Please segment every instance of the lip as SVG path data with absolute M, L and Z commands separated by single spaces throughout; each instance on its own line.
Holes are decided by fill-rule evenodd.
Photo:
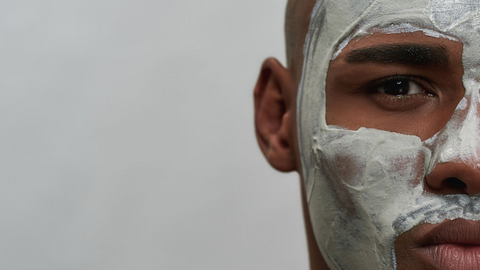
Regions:
M 461 219 L 455 219 L 457 220 L 447 221 L 440 224 L 419 238 L 417 251 L 420 258 L 425 263 L 434 269 L 443 270 L 469 270 L 480 269 L 480 221 L 469 221 Z

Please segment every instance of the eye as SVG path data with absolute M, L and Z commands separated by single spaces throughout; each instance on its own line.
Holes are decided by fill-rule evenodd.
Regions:
M 404 96 L 408 95 L 421 94 L 425 93 L 425 90 L 417 83 L 416 83 L 414 78 L 387 78 L 376 83 L 372 90 L 376 92 L 380 92 L 388 95 L 397 96 Z
M 380 108 L 389 110 L 400 111 L 407 111 L 417 109 L 426 104 L 435 100 L 438 100 L 438 93 L 435 87 L 427 80 L 420 77 L 410 76 L 402 76 L 396 75 L 394 76 L 386 77 L 375 81 L 367 88 L 371 98 Z

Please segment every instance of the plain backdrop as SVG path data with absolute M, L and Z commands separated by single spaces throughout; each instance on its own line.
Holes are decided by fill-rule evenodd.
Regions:
M 140 0 L 0 0 L 0 157 L 1 161 L 0 230 L 0 269 L 166 269 L 309 269 L 300 202 L 299 182 L 296 174 L 281 174 L 270 168 L 259 151 L 254 137 L 252 92 L 262 60 L 272 55 L 284 62 L 283 18 L 286 0 L 245 0 L 241 1 L 209 0 L 160 1 Z

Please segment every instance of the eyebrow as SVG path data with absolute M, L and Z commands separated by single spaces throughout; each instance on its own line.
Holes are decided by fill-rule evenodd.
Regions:
M 420 66 L 445 66 L 449 64 L 449 52 L 445 47 L 438 45 L 432 45 L 409 43 L 405 43 L 403 44 L 384 44 L 375 46 L 356 49 L 348 53 L 345 60 L 350 63 L 358 63 L 371 62 L 385 64 L 393 63 Z

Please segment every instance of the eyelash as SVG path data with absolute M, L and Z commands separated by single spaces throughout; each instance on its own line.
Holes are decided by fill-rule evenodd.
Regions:
M 434 91 L 431 90 L 432 86 L 428 85 L 429 83 L 422 79 L 412 75 L 398 75 L 396 72 L 394 75 L 383 77 L 374 81 L 372 84 L 367 85 L 367 91 L 371 94 L 378 93 L 378 89 L 383 86 L 388 82 L 401 81 L 405 81 L 412 82 L 420 86 L 424 90 L 424 94 L 431 96 L 434 96 Z M 394 99 L 399 99 L 415 95 L 420 95 L 418 94 L 409 94 L 401 96 L 389 95 L 390 96 L 396 98 Z
M 396 72 L 394 75 L 383 77 L 374 81 L 370 84 L 366 86 L 366 91 L 380 106 L 388 109 L 401 110 L 405 110 L 420 106 L 429 100 L 438 96 L 432 85 L 426 80 L 413 75 L 399 75 Z M 416 83 L 423 91 L 423 93 L 419 93 L 402 95 L 390 95 L 379 91 L 379 88 L 385 86 L 385 84 L 393 81 L 406 81 Z

